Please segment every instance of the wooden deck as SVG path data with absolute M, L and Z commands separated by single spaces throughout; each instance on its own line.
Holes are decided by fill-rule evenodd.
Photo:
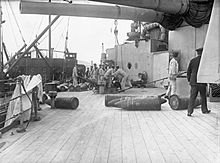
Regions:
M 11 162 L 25 162 L 29 163 L 38 162 L 47 163 L 51 162 L 56 163 L 61 163 L 66 162 L 73 163 L 77 162 L 86 163 L 94 162 L 95 163 L 102 163 L 106 162 L 113 163 L 121 162 L 140 163 L 164 163 L 174 163 L 183 162 L 188 163 L 192 162 L 205 163 L 207 162 L 216 163 L 220 162 L 220 103 L 208 103 L 209 108 L 213 111 L 207 115 L 201 114 L 200 109 L 196 109 L 192 117 L 186 117 L 186 110 L 178 111 L 171 110 L 168 104 L 162 104 L 162 111 L 128 111 L 117 108 L 104 106 L 104 95 L 93 94 L 92 92 L 83 92 L 73 93 L 63 93 L 59 95 L 66 96 L 74 95 L 79 98 L 80 104 L 77 110 L 53 110 L 46 108 L 40 113 L 43 117 L 40 122 L 31 122 L 25 133 L 19 134 L 13 130 L 5 133 L 0 140 L 0 143 L 7 142 L 0 150 L 0 162 L 4 163 Z M 161 90 L 153 89 L 146 89 L 140 92 L 151 95 L 161 93 Z M 10 135 L 12 131 L 15 135 Z

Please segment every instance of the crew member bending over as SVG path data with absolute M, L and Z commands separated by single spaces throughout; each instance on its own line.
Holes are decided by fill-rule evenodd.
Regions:
M 120 68 L 118 67 L 120 66 L 116 66 L 116 70 L 112 75 L 120 79 L 121 77 L 121 82 L 120 82 L 122 90 L 126 89 L 125 88 L 125 86 L 126 84 L 130 86 L 128 87 L 132 87 L 132 85 L 130 81 L 129 77 L 125 71 L 124 71 Z
M 112 81 L 112 75 L 114 71 L 114 66 L 109 66 L 109 69 L 105 72 L 104 77 L 104 78 L 106 81 L 106 85 L 109 89 L 111 87 Z

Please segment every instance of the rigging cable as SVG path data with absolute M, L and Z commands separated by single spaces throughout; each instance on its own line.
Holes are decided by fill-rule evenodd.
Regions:
M 60 42 L 63 37 L 63 35 L 64 31 L 59 38 L 59 39 L 55 47 L 56 50 Z
M 57 48 L 62 38 L 64 38 L 64 31 L 63 31 L 60 37 L 59 38 L 59 39 L 55 47 L 55 50 Z M 69 18 L 68 20 L 68 25 L 69 23 Z M 68 26 L 67 24 L 67 28 L 68 30 Z M 66 45 L 66 40 L 65 43 Z M 67 35 L 68 37 L 68 34 Z M 65 53 L 65 50 L 64 51 Z
M 68 17 L 67 27 L 66 34 L 65 43 L 64 52 L 68 52 L 68 34 L 69 30 L 68 32 L 69 28 L 69 23 L 70 17 Z
M 43 21 L 43 16 L 41 16 L 40 24 L 38 26 L 36 34 L 37 33 L 38 33 Z M 36 25 L 35 25 L 31 33 L 30 37 L 30 41 L 29 41 L 30 43 L 33 37 L 33 35 Z M 36 23 L 37 25 L 37 22 Z
M 6 1 L 5 0 L 6 11 L 9 18 L 10 27 L 11 27 L 12 34 L 15 39 L 12 40 L 14 40 L 17 47 L 18 48 L 19 48 L 18 44 L 15 33 L 12 27 L 13 27 L 10 17 L 10 16 L 7 5 Z
M 17 26 L 20 34 L 24 43 L 24 45 L 25 43 L 26 45 L 25 40 L 22 34 L 21 30 L 19 26 L 18 21 L 16 18 L 15 14 L 9 1 L 9 0 L 8 1 L 9 5 L 14 18 Z
M 61 20 L 60 18 L 60 20 L 52 30 L 53 31 L 56 29 L 63 19 L 63 16 Z M 48 37 L 48 33 L 44 38 L 43 37 L 39 43 L 40 44 Z

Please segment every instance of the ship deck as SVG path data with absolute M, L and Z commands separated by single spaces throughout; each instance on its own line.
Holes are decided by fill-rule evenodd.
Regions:
M 97 163 L 102 163 L 106 162 L 113 163 L 121 162 L 158 163 L 199 162 L 208 162 L 215 163 L 219 162 L 220 154 L 220 103 L 208 103 L 209 108 L 213 111 L 209 114 L 202 114 L 200 108 L 196 109 L 192 117 L 186 117 L 186 110 L 175 111 L 171 109 L 167 103 L 162 105 L 162 111 L 128 111 L 113 107 L 105 107 L 104 102 L 104 95 L 96 94 L 92 92 L 63 92 L 58 96 L 74 96 L 79 98 L 80 103 L 77 110 L 65 110 L 55 109 L 51 110 L 47 105 L 40 113 L 42 119 L 38 122 L 31 122 L 28 127 L 26 133 L 16 133 L 15 129 L 11 130 L 4 134 L 0 140 L 0 144 L 7 143 L 0 148 L 0 162 L 25 162 L 29 163 L 38 162 L 46 163 L 51 162 L 55 162 L 59 163 L 66 162 L 73 163 L 75 162 L 88 163 L 92 162 Z M 154 95 L 163 93 L 165 91 L 157 88 L 139 89 L 140 94 Z M 137 90 L 133 89 L 126 92 L 133 93 Z

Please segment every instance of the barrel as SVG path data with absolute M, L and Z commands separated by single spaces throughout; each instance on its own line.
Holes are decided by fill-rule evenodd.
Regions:
M 175 110 L 186 110 L 188 107 L 189 101 L 189 97 L 181 97 L 176 95 L 172 95 L 169 100 L 169 104 L 172 109 Z M 200 104 L 201 106 L 201 98 L 197 98 L 195 102 L 195 107 L 199 106 Z
M 77 109 L 78 105 L 79 105 L 79 101 L 78 98 L 74 97 L 57 97 L 55 100 L 55 107 L 61 109 Z

